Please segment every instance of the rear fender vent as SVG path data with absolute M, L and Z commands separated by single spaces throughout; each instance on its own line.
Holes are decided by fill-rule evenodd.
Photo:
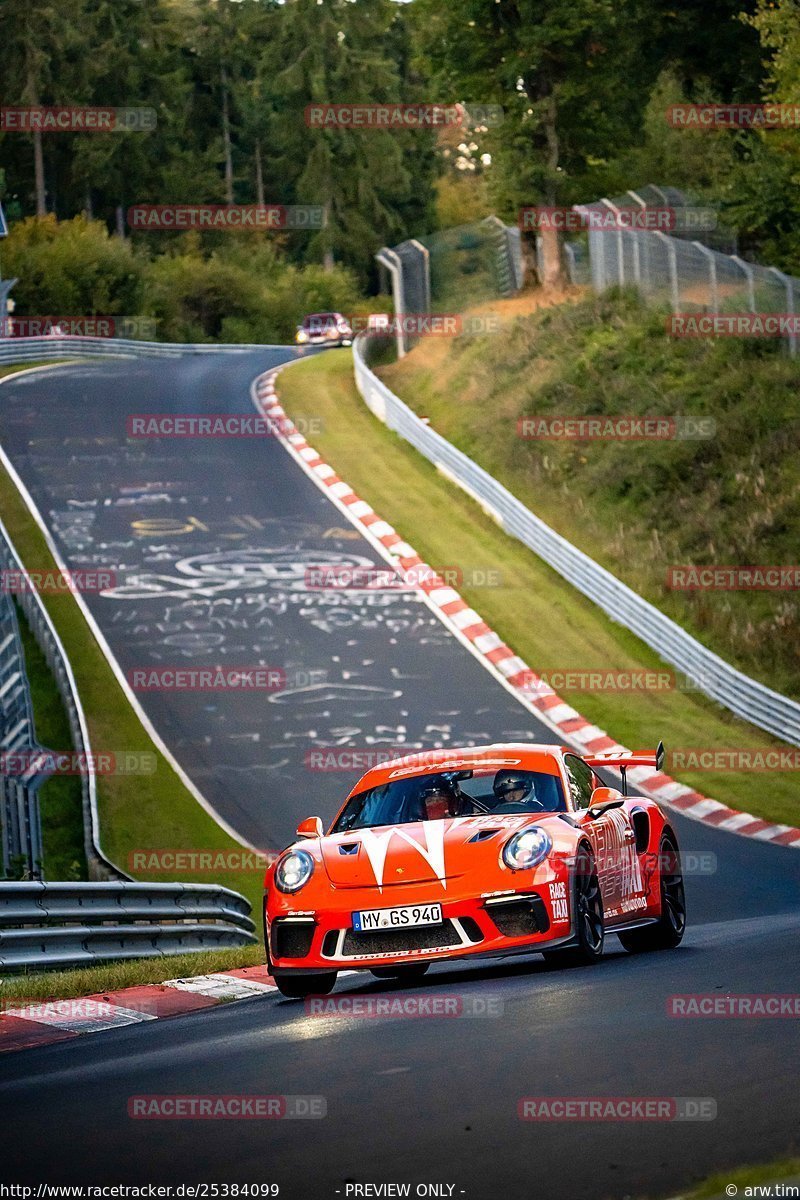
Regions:
M 340 855 L 348 856 L 357 855 L 359 848 L 359 843 L 339 844 L 339 851 Z

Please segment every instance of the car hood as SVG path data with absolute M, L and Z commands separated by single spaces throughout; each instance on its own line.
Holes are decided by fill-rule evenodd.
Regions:
M 325 870 L 336 887 L 376 887 L 380 889 L 408 883 L 438 883 L 445 891 L 448 881 L 473 871 L 497 869 L 501 848 L 511 834 L 536 823 L 548 825 L 559 818 L 522 815 L 511 815 L 502 817 L 481 816 L 383 826 L 326 836 L 319 840 Z

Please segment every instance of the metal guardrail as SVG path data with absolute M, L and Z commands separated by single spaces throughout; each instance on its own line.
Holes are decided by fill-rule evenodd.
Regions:
M 42 840 L 38 790 L 47 775 L 31 768 L 42 748 L 36 738 L 31 698 L 17 614 L 11 594 L 0 588 L 0 754 L 17 756 L 19 767 L 15 770 L 6 762 L 0 770 L 0 877 L 17 877 L 24 872 L 27 878 L 40 879 L 42 868 Z M 2 550 L 4 546 L 0 544 L 0 567 L 4 566 Z M 0 540 L 4 532 L 0 521 Z
M 679 625 L 548 526 L 493 477 L 424 422 L 371 371 L 364 356 L 369 340 L 363 333 L 354 342 L 353 351 L 356 384 L 367 405 L 381 421 L 407 441 L 476 500 L 509 535 L 514 536 L 621 625 L 635 633 L 665 661 L 686 674 L 696 688 L 738 716 L 793 745 L 800 745 L 800 704 L 743 674 L 695 639 Z
M 95 879 L 113 879 L 126 880 L 131 878 L 106 857 L 100 845 L 100 830 L 97 803 L 96 776 L 87 723 L 71 667 L 60 639 L 38 591 L 33 588 L 19 592 L 17 599 L 35 639 L 43 653 L 54 678 L 66 711 L 74 750 L 86 756 L 87 770 L 81 777 L 84 836 L 84 847 L 90 876 Z M 0 520 L 0 569 L 23 573 L 24 567 L 4 526 Z M 9 734 L 4 729 L 0 735 L 4 749 L 14 749 L 5 744 Z
M 154 356 L 173 357 L 187 353 L 214 353 L 228 351 L 246 352 L 256 350 L 287 350 L 286 346 L 267 344 L 183 344 L 150 342 L 131 339 L 69 336 L 65 337 L 43 336 L 26 338 L 0 338 L 0 364 L 6 364 L 49 359 L 78 358 L 83 356 L 102 357 L 134 357 L 141 354 Z
M 150 957 L 257 943 L 249 902 L 235 891 L 209 884 L 153 883 L 22 883 L 0 883 L 0 971 L 80 966 L 129 958 Z

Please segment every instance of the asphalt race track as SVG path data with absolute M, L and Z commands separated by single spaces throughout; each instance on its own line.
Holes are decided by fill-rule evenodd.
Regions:
M 181 764 L 228 824 L 258 848 L 279 849 L 293 838 L 298 820 L 317 812 L 329 818 L 363 770 L 311 773 L 305 756 L 316 747 L 352 747 L 361 750 L 554 738 L 450 635 L 416 590 L 398 587 L 324 592 L 307 584 L 306 573 L 316 565 L 383 566 L 387 564 L 296 465 L 276 438 L 127 439 L 127 419 L 145 413 L 240 413 L 255 417 L 248 384 L 262 371 L 296 355 L 291 351 L 207 355 L 65 367 L 7 382 L 1 391 L 0 440 L 57 539 L 63 557 L 73 569 L 109 569 L 116 579 L 107 594 L 85 595 L 124 672 L 151 667 L 269 667 L 284 673 L 287 685 L 274 691 L 141 692 L 139 699 Z
M 271 995 L 178 1018 L 127 1027 L 0 1059 L 0 1182 L 281 1183 L 281 1197 L 321 1200 L 345 1195 L 349 1184 L 445 1184 L 439 1195 L 485 1200 L 561 1200 L 668 1195 L 713 1171 L 800 1151 L 799 1042 L 797 1019 L 675 1019 L 666 1009 L 673 994 L 800 993 L 800 855 L 675 817 L 674 823 L 688 862 L 699 866 L 686 880 L 690 928 L 679 950 L 639 958 L 624 954 L 612 936 L 600 966 L 560 971 L 537 957 L 434 970 L 411 990 L 356 975 L 342 977 L 334 994 L 444 996 L 492 1011 L 490 1016 L 385 1019 L 309 1015 L 302 1003 Z M 310 745 L 368 745 L 370 737 L 451 742 L 549 736 L 409 592 L 347 596 L 336 615 L 303 588 L 301 567 L 328 551 L 338 561 L 379 560 L 278 445 L 270 439 L 125 443 L 125 417 L 136 412 L 250 412 L 249 381 L 279 357 L 244 354 L 63 368 L 11 382 L 0 389 L 0 438 L 74 566 L 113 565 L 121 592 L 88 600 L 125 670 L 150 662 L 271 663 L 296 680 L 287 696 L 142 694 L 145 709 L 212 804 L 249 839 L 264 846 L 287 841 L 297 816 L 330 814 L 354 775 L 309 773 L 304 756 Z M 162 1094 L 322 1096 L 328 1116 L 317 1120 L 152 1121 L 128 1118 L 129 1097 Z M 717 1107 L 715 1120 L 643 1122 L 529 1122 L 516 1115 L 522 1097 L 707 1097 Z M 210 593 L 192 597 L 197 577 Z

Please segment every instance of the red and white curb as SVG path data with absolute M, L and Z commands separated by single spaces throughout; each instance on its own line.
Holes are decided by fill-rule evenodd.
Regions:
M 465 600 L 417 555 L 416 551 L 347 484 L 298 431 L 280 404 L 274 382 L 287 363 L 258 377 L 251 386 L 252 399 L 259 412 L 271 422 L 276 437 L 329 498 L 412 587 L 416 587 L 445 624 L 519 701 L 579 752 L 597 754 L 603 752 L 622 753 L 626 750 L 599 727 L 590 723 L 538 677 Z M 628 770 L 628 777 L 644 794 L 692 819 L 723 830 L 767 842 L 800 849 L 800 828 L 768 822 L 747 813 L 736 811 L 651 768 L 639 767 Z
M 276 986 L 264 964 L 213 974 L 168 980 L 160 984 L 138 986 L 71 999 L 36 1001 L 7 1008 L 0 1015 L 0 1053 L 69 1040 L 84 1034 L 100 1032 L 216 1006 L 221 1003 L 246 999 L 277 992 Z

